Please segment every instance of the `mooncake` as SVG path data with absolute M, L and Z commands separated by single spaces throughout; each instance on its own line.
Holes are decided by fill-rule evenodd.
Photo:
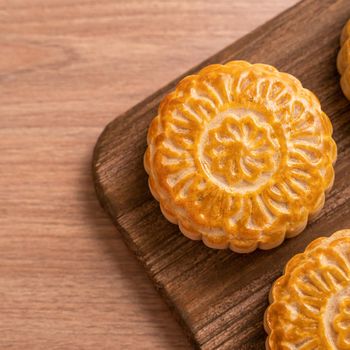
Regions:
M 286 266 L 284 275 L 275 282 L 271 290 L 270 297 L 271 304 L 265 314 L 265 328 L 269 335 L 266 342 L 266 348 L 270 350 L 343 350 L 350 349 L 350 230 L 343 230 L 335 233 L 329 238 L 322 237 L 315 240 L 307 247 L 304 253 L 294 256 Z
M 184 235 L 195 240 L 202 240 L 208 246 L 214 248 L 229 248 L 236 252 L 244 253 L 253 251 L 257 248 L 268 249 L 278 246 L 285 238 L 297 235 L 305 228 L 308 220 L 318 214 L 324 204 L 325 194 L 332 186 L 334 177 L 333 163 L 336 159 L 336 146 L 332 136 L 332 127 L 328 117 L 321 109 L 318 99 L 295 78 L 268 65 L 250 63 L 243 61 L 233 61 L 223 65 L 210 65 L 194 75 L 187 76 L 177 85 L 176 89 L 165 97 L 159 107 L 158 114 L 151 123 L 147 138 L 148 146 L 144 159 L 144 165 L 149 177 L 149 186 L 153 195 L 160 203 L 161 211 L 170 222 L 177 224 Z
M 350 61 L 350 19 L 344 27 L 341 36 L 340 42 L 341 48 L 338 54 L 337 59 L 337 65 L 338 71 L 341 76 L 340 83 L 342 90 L 347 99 L 350 100 L 350 70 L 348 69 Z

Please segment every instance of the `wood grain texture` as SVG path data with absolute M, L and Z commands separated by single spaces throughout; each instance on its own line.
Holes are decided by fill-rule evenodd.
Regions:
M 211 63 L 223 63 L 233 59 L 245 59 L 254 63 L 261 62 L 274 65 L 280 70 L 293 74 L 301 80 L 305 87 L 315 92 L 333 123 L 338 149 L 335 184 L 318 219 L 308 226 L 304 233 L 271 251 L 258 251 L 244 256 L 227 251 L 210 250 L 201 243 L 188 240 L 179 233 L 177 226 L 171 224 L 161 215 L 158 204 L 148 190 L 147 179 L 142 162 L 146 144 L 146 134 L 148 125 L 157 112 L 158 105 L 163 96 L 171 90 L 183 75 L 122 115 L 107 126 L 96 145 L 94 168 L 97 192 L 101 202 L 122 233 L 127 243 L 137 256 L 186 331 L 197 349 L 263 349 L 266 336 L 262 326 L 263 314 L 267 306 L 267 295 L 272 283 L 281 273 L 284 265 L 291 256 L 303 250 L 309 242 L 319 236 L 328 235 L 339 229 L 350 226 L 350 208 L 347 204 L 350 197 L 349 185 L 350 155 L 349 103 L 343 96 L 339 86 L 335 62 L 339 44 L 339 36 L 342 27 L 350 16 L 350 2 L 346 0 L 306 0 L 298 5 L 202 63 L 185 74 L 190 74 Z
M 120 235 L 100 208 L 95 195 L 91 179 L 91 160 L 93 147 L 99 134 L 107 122 L 183 72 L 292 4 L 296 0 L 217 0 L 213 2 L 194 0 L 124 0 L 0 0 L 0 248 L 0 349 L 31 349 L 36 350 L 61 349 L 189 349 L 188 343 L 136 260 L 123 243 Z

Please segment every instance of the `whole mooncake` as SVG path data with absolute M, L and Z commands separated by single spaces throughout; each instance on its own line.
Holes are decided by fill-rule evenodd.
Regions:
M 343 92 L 349 101 L 350 99 L 350 70 L 348 69 L 350 62 L 350 19 L 344 27 L 342 32 L 340 41 L 341 47 L 337 57 L 337 65 L 338 71 L 341 76 L 340 84 Z
M 250 64 L 244 61 L 234 61 L 223 65 L 212 65 L 202 69 L 198 74 L 185 77 L 171 94 L 166 96 L 160 105 L 157 116 L 153 119 L 148 132 L 148 146 L 144 160 L 145 169 L 149 175 L 149 186 L 154 197 L 159 201 L 162 212 L 169 221 L 178 225 L 183 234 L 192 239 L 202 239 L 207 246 L 214 248 L 229 248 L 237 252 L 250 252 L 258 248 L 269 249 L 281 244 L 285 237 L 295 236 L 304 229 L 309 218 L 315 216 L 324 205 L 325 192 L 332 187 L 334 176 L 333 164 L 336 158 L 336 145 L 332 138 L 332 126 L 327 116 L 322 111 L 318 99 L 293 76 L 278 71 L 271 66 L 260 64 Z
M 265 347 L 270 350 L 345 350 L 350 349 L 350 230 L 343 230 L 335 233 L 329 238 L 322 237 L 312 242 L 306 249 L 304 253 L 294 256 L 286 266 L 284 275 L 275 282 L 270 294 L 270 300 L 271 304 L 265 315 L 265 328 L 269 335 Z

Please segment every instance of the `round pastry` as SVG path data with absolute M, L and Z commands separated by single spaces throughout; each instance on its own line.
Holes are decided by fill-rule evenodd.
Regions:
M 154 197 L 159 201 L 162 212 L 169 221 L 177 224 L 184 235 L 192 239 L 202 239 L 207 246 L 214 248 L 229 248 L 237 252 L 251 252 L 257 248 L 268 249 L 278 246 L 287 237 L 295 236 L 305 228 L 308 218 L 316 216 L 323 206 L 326 192 L 332 187 L 334 176 L 333 164 L 336 158 L 336 145 L 332 138 L 332 126 L 327 116 L 321 110 L 319 100 L 308 90 L 303 88 L 300 82 L 291 75 L 279 72 L 271 66 L 260 64 L 250 64 L 244 61 L 235 61 L 222 65 L 212 65 L 202 69 L 198 74 L 185 77 L 171 94 L 166 96 L 160 105 L 158 115 L 153 119 L 148 132 L 148 146 L 144 160 L 145 169 L 149 175 L 149 186 Z
M 350 19 L 344 27 L 341 36 L 340 42 L 341 48 L 338 54 L 337 59 L 337 65 L 338 71 L 341 76 L 340 84 L 343 92 L 347 99 L 350 100 L 350 70 L 348 69 L 350 61 Z
M 313 349 L 334 350 L 343 350 L 350 349 L 350 230 L 343 230 L 335 233 L 329 238 L 322 237 L 315 240 L 307 247 L 304 253 L 294 256 L 286 266 L 284 275 L 275 282 L 271 290 L 270 297 L 271 304 L 265 314 L 265 329 L 269 335 L 266 342 L 266 348 L 270 350 L 309 350 Z

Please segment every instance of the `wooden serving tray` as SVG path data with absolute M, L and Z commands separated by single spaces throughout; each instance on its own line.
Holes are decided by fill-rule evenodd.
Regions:
M 267 297 L 272 283 L 281 273 L 286 262 L 295 254 L 302 251 L 310 241 L 320 236 L 327 236 L 339 229 L 350 227 L 350 186 L 350 104 L 343 96 L 339 86 L 339 77 L 336 70 L 336 57 L 339 47 L 339 37 L 342 27 L 350 16 L 350 0 L 305 0 L 205 61 L 152 95 L 110 123 L 99 138 L 94 154 L 93 169 L 96 190 L 101 204 L 109 214 L 130 248 L 136 255 L 185 330 L 195 347 L 202 349 L 264 349 L 265 334 L 263 328 L 263 314 L 268 304 Z M 201 242 L 194 242 L 180 234 L 178 227 L 169 223 L 161 214 L 158 203 L 153 199 L 148 189 L 147 176 L 143 167 L 143 155 L 146 148 L 146 136 L 148 125 L 157 112 L 158 105 L 164 95 L 171 91 L 182 77 L 197 71 L 204 66 L 213 63 L 223 63 L 236 59 L 243 59 L 254 63 L 259 62 L 271 64 L 298 77 L 305 87 L 316 93 L 320 100 L 324 111 L 330 116 L 334 127 L 334 136 L 338 145 L 338 160 L 336 166 L 336 182 L 319 217 L 298 237 L 287 241 L 281 246 L 269 251 L 258 251 L 243 256 L 227 250 L 222 251 L 209 249 Z

